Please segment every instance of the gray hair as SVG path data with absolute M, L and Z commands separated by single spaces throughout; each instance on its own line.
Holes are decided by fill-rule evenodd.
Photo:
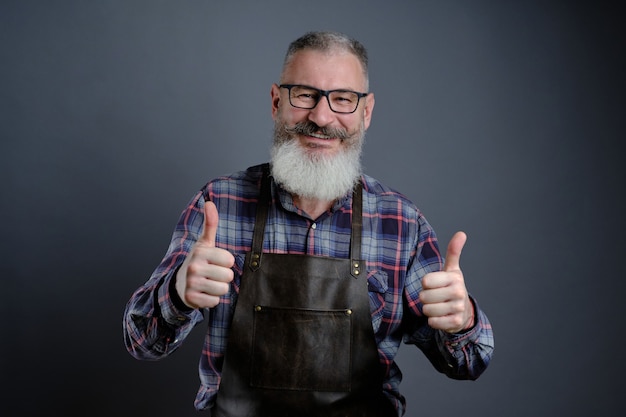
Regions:
M 338 32 L 326 31 L 313 31 L 305 34 L 291 43 L 288 48 L 283 65 L 283 73 L 297 52 L 308 49 L 324 52 L 331 52 L 337 50 L 352 53 L 359 61 L 363 69 L 363 73 L 365 80 L 366 89 L 369 89 L 368 62 L 368 56 L 366 48 L 358 41 Z

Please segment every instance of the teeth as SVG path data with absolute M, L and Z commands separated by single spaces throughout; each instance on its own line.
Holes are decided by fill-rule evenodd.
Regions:
M 330 139 L 330 137 L 328 136 L 317 134 L 313 133 L 312 135 L 311 133 L 311 136 L 316 138 L 323 139 Z

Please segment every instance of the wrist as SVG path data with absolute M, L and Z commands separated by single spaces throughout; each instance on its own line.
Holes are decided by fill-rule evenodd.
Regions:
M 177 270 L 170 279 L 168 290 L 169 296 L 173 304 L 178 310 L 183 311 L 189 311 L 193 309 L 186 305 L 179 295 L 176 285 L 178 270 Z
M 465 324 L 462 329 L 462 331 L 466 331 L 474 327 L 476 323 L 475 322 L 475 307 L 473 301 L 468 296 L 468 301 L 470 313 L 468 318 Z

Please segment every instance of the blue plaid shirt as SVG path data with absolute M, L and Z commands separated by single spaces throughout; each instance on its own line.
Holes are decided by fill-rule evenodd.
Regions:
M 133 294 L 126 307 L 124 318 L 124 338 L 128 350 L 136 359 L 157 360 L 166 357 L 178 348 L 195 325 L 207 317 L 208 327 L 199 367 L 201 384 L 195 402 L 196 409 L 201 410 L 211 406 L 219 387 L 221 371 L 229 328 L 237 298 L 246 252 L 250 251 L 263 167 L 259 165 L 233 175 L 213 179 L 193 197 L 179 219 L 166 254 L 148 281 Z M 451 334 L 430 328 L 419 301 L 422 277 L 429 272 L 442 270 L 443 262 L 434 231 L 414 204 L 401 194 L 388 188 L 369 176 L 363 175 L 363 209 L 362 258 L 366 260 L 371 314 L 381 365 L 386 375 L 382 389 L 401 415 L 405 412 L 405 400 L 398 390 L 402 374 L 393 360 L 402 341 L 419 347 L 438 371 L 456 379 L 476 379 L 486 368 L 493 352 L 494 340 L 490 322 L 472 298 L 476 312 L 476 325 L 465 333 Z M 264 235 L 264 252 L 302 254 L 343 258 L 349 258 L 351 223 L 351 194 L 337 201 L 330 211 L 313 220 L 295 206 L 290 194 L 272 182 L 272 200 Z M 202 231 L 205 197 L 216 203 L 220 216 L 215 245 L 231 252 L 235 256 L 234 277 L 230 292 L 222 298 L 220 304 L 212 309 L 194 310 L 183 308 L 172 286 L 173 277 Z

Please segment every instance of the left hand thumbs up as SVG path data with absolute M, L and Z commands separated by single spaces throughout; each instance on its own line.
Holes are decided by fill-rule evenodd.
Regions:
M 428 318 L 428 323 L 432 328 L 446 331 L 450 333 L 456 333 L 471 328 L 474 323 L 474 315 L 473 306 L 469 298 L 460 266 L 460 256 L 467 239 L 465 232 L 457 232 L 449 242 L 443 270 L 426 274 L 422 280 L 422 290 L 419 297 L 423 307 L 423 312 Z

